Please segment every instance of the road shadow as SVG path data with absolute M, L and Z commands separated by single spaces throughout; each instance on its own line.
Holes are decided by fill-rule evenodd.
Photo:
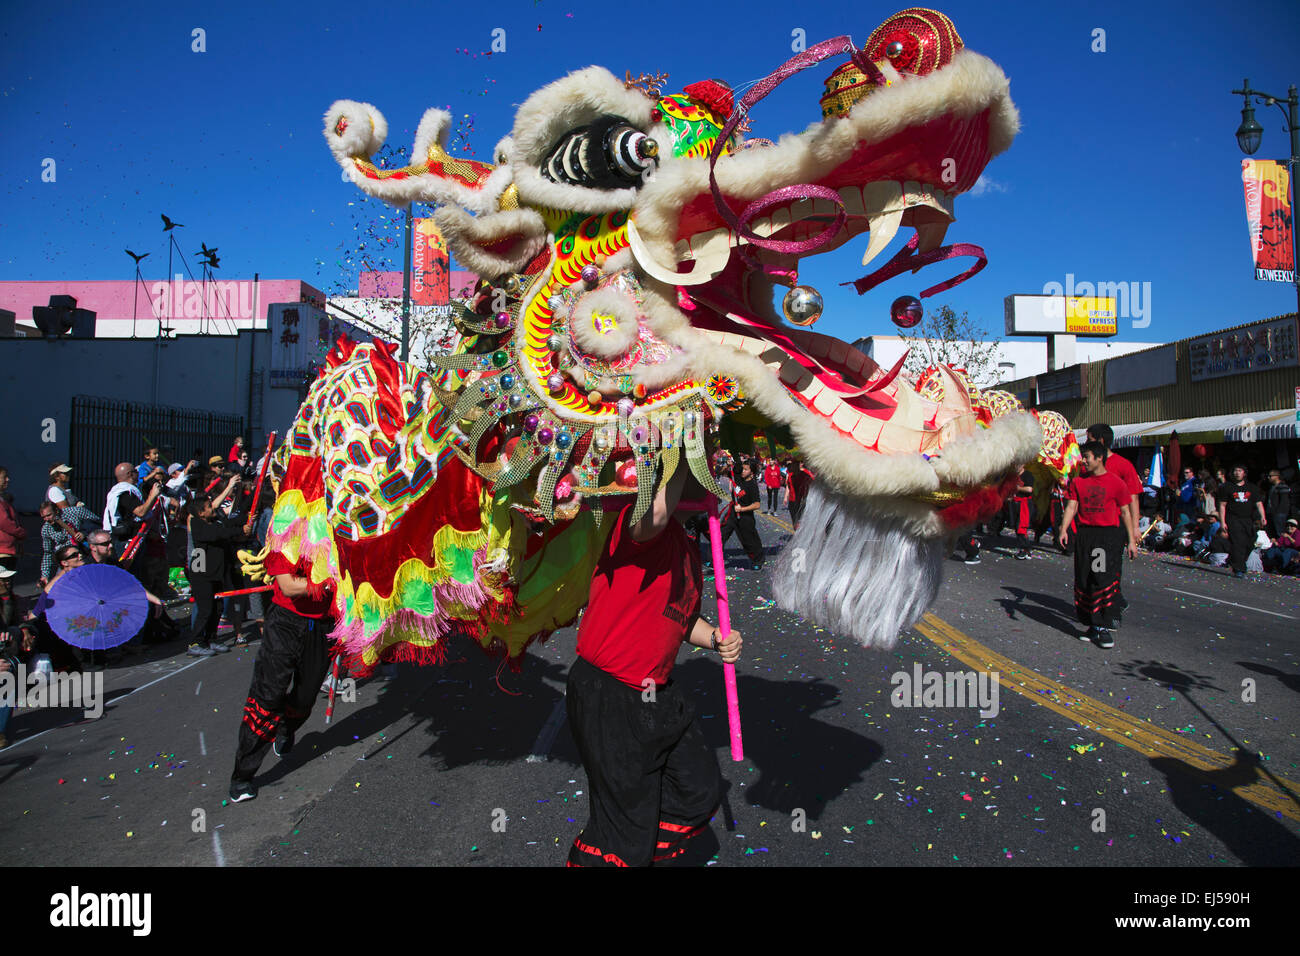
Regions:
M 6 755 L 0 750 L 0 786 L 5 783 L 16 774 L 33 766 L 39 758 L 39 752 L 15 753 Z
M 819 819 L 830 802 L 865 779 L 867 772 L 883 756 L 883 747 L 875 741 L 842 727 L 834 726 L 815 719 L 817 712 L 841 706 L 839 688 L 823 680 L 779 681 L 739 673 L 737 683 L 745 757 L 759 769 L 759 778 L 731 791 L 732 802 L 741 801 L 787 815 L 800 808 L 811 820 Z M 726 754 L 730 744 L 723 675 L 716 662 L 697 658 L 683 663 L 673 673 L 694 704 L 707 740 Z M 724 777 L 739 779 L 728 756 L 721 757 Z
M 1277 678 L 1285 687 L 1294 692 L 1300 693 L 1300 674 L 1289 674 L 1267 665 L 1244 661 L 1236 661 L 1237 665 L 1249 671 Z
M 1165 776 L 1168 790 L 1176 808 L 1200 827 L 1216 836 L 1235 857 L 1248 866 L 1294 866 L 1300 857 L 1300 840 L 1283 825 L 1270 818 L 1267 813 L 1234 793 L 1231 788 L 1265 782 L 1257 755 L 1238 750 L 1232 766 L 1216 771 L 1201 770 L 1175 758 L 1151 758 L 1150 765 Z
M 337 702 L 332 725 L 300 735 L 291 754 L 277 761 L 272 754 L 257 778 L 259 785 L 274 782 L 303 764 L 340 747 L 376 737 L 409 715 L 409 727 L 388 735 L 367 752 L 366 759 L 383 759 L 383 751 L 410 733 L 422 733 L 430 742 L 419 754 L 446 770 L 474 763 L 501 764 L 517 762 L 529 756 L 537 735 L 564 696 L 543 678 L 563 684 L 568 668 L 526 654 L 521 671 L 514 674 L 465 639 L 452 637 L 448 663 L 438 668 L 399 664 L 395 678 L 386 681 L 378 672 L 365 683 L 378 685 L 378 699 L 363 708 Z M 328 698 L 321 694 L 314 709 L 323 713 Z
M 1019 615 L 1049 627 L 1074 639 L 1081 633 L 1080 626 L 1076 626 L 1075 607 L 1059 598 L 1010 586 L 1002 586 L 1009 596 L 997 599 L 1010 620 L 1017 620 Z
M 1216 567 L 1211 565 L 1188 561 L 1184 562 L 1172 561 L 1163 558 L 1160 563 L 1168 566 L 1208 573 L 1214 576 L 1225 577 L 1231 578 L 1231 568 L 1227 566 L 1221 567 Z
M 1215 685 L 1209 675 L 1196 674 L 1170 662 L 1134 660 L 1119 665 L 1115 670 L 1120 674 L 1131 677 L 1154 682 L 1186 696 L 1193 690 L 1208 690 L 1225 693 L 1226 689 Z M 1192 699 L 1188 697 L 1189 702 L 1211 721 L 1217 725 L 1211 716 Z

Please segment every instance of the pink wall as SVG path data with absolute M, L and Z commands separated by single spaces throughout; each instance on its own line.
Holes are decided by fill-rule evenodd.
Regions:
M 171 315 L 178 319 L 228 315 L 236 321 L 247 322 L 252 319 L 255 299 L 258 324 L 265 324 L 268 304 L 325 298 L 320 292 L 300 280 L 260 280 L 255 294 L 252 279 L 223 279 L 208 283 L 206 291 L 202 282 L 186 280 L 169 283 L 162 279 L 147 279 L 140 284 L 136 306 L 137 287 L 134 280 L 80 281 L 0 281 L 0 307 L 14 312 L 18 322 L 31 325 L 33 306 L 47 306 L 50 295 L 73 295 L 78 307 L 95 311 L 99 320 L 131 320 L 135 309 L 141 321 Z M 175 298 L 174 310 L 169 313 L 169 300 Z

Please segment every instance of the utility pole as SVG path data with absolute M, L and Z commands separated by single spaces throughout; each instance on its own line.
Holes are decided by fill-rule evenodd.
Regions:
M 406 209 L 404 266 L 403 281 L 403 296 L 400 357 L 403 362 L 409 361 L 409 347 L 410 325 L 412 242 L 413 204 L 409 204 Z

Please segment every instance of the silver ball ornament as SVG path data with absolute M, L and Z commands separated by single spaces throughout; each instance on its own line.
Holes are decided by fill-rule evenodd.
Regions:
M 800 326 L 809 326 L 816 322 L 822 313 L 824 306 L 821 294 L 811 286 L 800 285 L 791 289 L 784 298 L 782 306 L 785 318 L 793 324 Z

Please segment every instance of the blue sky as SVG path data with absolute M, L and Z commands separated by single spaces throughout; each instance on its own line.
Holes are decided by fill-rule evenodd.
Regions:
M 668 72 L 672 90 L 709 76 L 740 86 L 767 75 L 791 55 L 791 32 L 802 29 L 809 44 L 847 33 L 858 43 L 901 5 L 824 5 L 725 0 L 707 4 L 544 0 L 487 4 L 387 3 L 370 5 L 322 0 L 313 4 L 140 2 L 128 13 L 106 4 L 8 5 L 0 27 L 0 118 L 7 135 L 0 156 L 0 279 L 130 279 L 134 271 L 123 249 L 154 253 L 144 264 L 146 279 L 164 276 L 167 248 L 159 212 L 187 225 L 177 233 L 184 249 L 218 246 L 225 278 L 301 278 L 332 294 L 354 286 L 361 263 L 400 268 L 401 246 L 393 212 L 344 183 L 321 135 L 322 114 L 336 98 L 371 101 L 390 121 L 389 146 L 408 147 L 424 109 L 447 106 L 461 120 L 472 155 L 485 159 L 530 91 L 573 69 L 598 63 L 617 73 Z M 1219 2 L 984 3 L 962 1 L 936 5 L 952 17 L 967 47 L 991 57 L 1009 75 L 1023 130 L 1010 151 L 989 165 L 984 192 L 961 196 L 947 241 L 982 244 L 991 262 L 981 274 L 925 304 L 951 304 L 1000 336 L 1005 294 L 1039 292 L 1052 281 L 1151 283 L 1150 326 L 1139 330 L 1121 319 L 1119 340 L 1164 341 L 1295 310 L 1294 286 L 1253 281 L 1236 139 L 1241 100 L 1229 94 L 1247 75 L 1255 87 L 1282 94 L 1300 79 L 1300 5 L 1290 0 L 1230 6 Z M 892 279 L 861 298 L 836 284 L 860 277 L 863 241 L 805 264 L 803 276 L 827 296 L 827 311 L 817 328 L 845 339 L 893 332 L 887 305 L 964 269 L 970 260 Z M 796 76 L 754 109 L 752 134 L 774 138 L 816 120 L 825 67 Z M 1283 158 L 1289 145 L 1279 109 L 1258 107 L 1265 143 L 1256 158 Z M 496 28 L 505 29 L 506 52 L 485 56 Z M 206 52 L 192 52 L 193 29 L 205 30 Z M 55 160 L 55 182 L 41 181 L 45 159 Z M 1105 52 L 1092 52 L 1095 29 L 1105 30 Z M 877 266 L 906 241 L 904 229 Z

